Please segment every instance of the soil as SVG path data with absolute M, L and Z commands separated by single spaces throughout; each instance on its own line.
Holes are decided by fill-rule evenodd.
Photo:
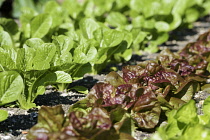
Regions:
M 27 133 L 31 127 L 37 123 L 38 109 L 23 110 L 19 108 L 13 107 L 0 107 L 0 109 L 7 110 L 9 113 L 9 117 L 6 121 L 0 122 L 0 140 L 25 140 Z M 192 29 L 184 29 L 180 28 L 170 33 L 170 40 L 165 43 L 159 46 L 160 50 L 167 48 L 175 52 L 179 50 L 184 47 L 187 43 L 195 41 L 199 35 L 209 30 L 210 30 L 210 14 L 200 19 L 194 23 Z M 75 91 L 61 92 L 57 92 L 52 86 L 48 86 L 44 95 L 38 96 L 35 102 L 38 106 L 53 106 L 61 104 L 65 112 L 67 113 L 69 106 L 85 97 L 85 95 Z M 110 65 L 105 68 L 100 74 L 96 75 L 92 75 L 86 74 L 82 80 L 75 81 L 69 85 L 69 88 L 78 85 L 87 87 L 89 89 L 96 83 L 105 79 L 105 75 L 111 70 L 111 67 L 116 67 L 120 71 L 123 66 L 128 65 L 133 65 L 137 64 L 142 61 L 154 59 L 159 53 L 149 54 L 146 53 L 142 55 L 133 55 L 130 61 L 123 63 Z M 201 108 L 204 99 L 209 96 L 209 93 L 202 91 L 197 92 L 194 97 L 198 108 Z M 150 137 L 153 132 L 143 132 L 137 129 L 135 139 L 140 140 Z M 201 109 L 198 109 L 198 114 L 202 114 Z

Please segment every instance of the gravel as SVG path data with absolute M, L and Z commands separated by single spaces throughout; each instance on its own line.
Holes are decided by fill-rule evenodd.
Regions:
M 9 113 L 9 117 L 6 121 L 0 122 L 0 140 L 25 140 L 28 131 L 31 127 L 37 123 L 38 109 L 41 105 L 49 106 L 53 106 L 61 104 L 65 112 L 67 113 L 69 106 L 85 97 L 85 95 L 72 90 L 67 92 L 57 92 L 52 86 L 48 86 L 44 95 L 39 95 L 35 101 L 35 102 L 39 107 L 35 109 L 25 110 L 19 108 L 13 107 L 0 107 L 0 109 L 7 110 Z M 159 45 L 160 50 L 167 48 L 175 52 L 179 50 L 184 47 L 187 43 L 195 41 L 199 35 L 209 30 L 210 28 L 210 15 L 201 19 L 193 24 L 195 26 L 191 29 L 178 29 L 170 33 L 170 38 L 167 42 L 160 46 Z M 127 65 L 134 65 L 141 61 L 152 59 L 154 59 L 159 53 L 149 54 L 146 53 L 140 56 L 138 55 L 133 55 L 131 60 L 125 63 L 118 64 L 108 66 L 100 74 L 96 75 L 90 75 L 86 74 L 82 80 L 75 81 L 69 85 L 69 88 L 76 86 L 84 86 L 89 89 L 96 83 L 104 80 L 105 76 L 110 70 L 113 66 L 121 70 L 122 66 Z M 207 91 L 200 91 L 195 94 L 193 98 L 196 102 L 196 106 L 198 107 L 198 114 L 203 114 L 201 109 L 204 99 L 210 95 Z M 143 132 L 137 129 L 135 137 L 138 140 L 142 140 L 149 137 L 154 132 Z

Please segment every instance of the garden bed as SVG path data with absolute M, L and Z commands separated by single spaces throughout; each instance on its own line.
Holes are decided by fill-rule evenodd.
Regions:
M 38 109 L 23 110 L 19 108 L 13 107 L 15 108 L 7 107 L 0 107 L 0 109 L 7 110 L 9 113 L 9 117 L 6 121 L 0 122 L 0 139 L 4 140 L 17 139 L 15 140 L 22 139 L 26 139 L 27 132 L 31 127 L 37 123 Z M 179 50 L 187 44 L 187 43 L 195 41 L 199 35 L 209 30 L 210 28 L 210 16 L 205 16 L 207 17 L 202 18 L 193 24 L 195 26 L 191 29 L 178 29 L 174 31 L 170 34 L 170 40 L 160 46 L 160 50 L 167 48 L 175 52 Z M 56 91 L 52 86 L 48 86 L 44 95 L 41 95 L 36 98 L 35 103 L 39 106 L 45 105 L 46 106 L 53 106 L 61 104 L 65 112 L 67 112 L 70 105 L 85 97 L 85 95 L 71 90 L 66 92 L 61 93 Z M 70 84 L 69 88 L 76 86 L 84 86 L 89 89 L 96 83 L 104 80 L 106 74 L 110 72 L 114 68 L 120 71 L 123 66 L 128 65 L 134 65 L 145 60 L 154 59 L 159 53 L 151 54 L 146 54 L 146 53 L 142 55 L 133 55 L 130 61 L 123 63 L 111 65 L 104 69 L 100 74 L 96 75 L 90 75 L 86 74 L 82 80 L 77 80 Z M 194 97 L 197 103 L 198 108 L 202 106 L 202 102 L 209 94 L 203 91 L 196 93 Z M 155 131 L 151 132 L 143 132 L 139 130 L 136 133 L 136 139 L 140 140 L 151 135 Z M 197 113 L 202 113 L 201 111 Z

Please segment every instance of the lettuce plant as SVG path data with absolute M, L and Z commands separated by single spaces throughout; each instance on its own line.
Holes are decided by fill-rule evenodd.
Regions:
M 38 123 L 32 128 L 27 136 L 28 139 L 37 139 L 37 138 L 42 140 L 53 139 L 65 139 L 86 140 L 90 139 L 93 140 L 104 139 L 104 140 L 108 138 L 112 140 L 116 139 L 120 139 L 124 138 L 134 140 L 134 138 L 127 132 L 120 130 L 120 128 L 124 128 L 122 124 L 114 124 L 114 118 L 110 116 L 109 115 L 107 111 L 102 108 L 97 107 L 87 110 L 80 109 L 80 110 L 70 112 L 65 118 L 64 113 L 64 111 L 63 111 L 61 106 L 56 106 L 54 107 L 42 107 L 39 112 Z M 118 118 L 121 117 L 121 112 L 116 112 L 115 110 L 115 115 L 118 115 Z M 129 123 L 127 123 L 126 127 L 128 128 L 129 127 Z
M 192 137 L 197 140 L 206 140 L 208 139 L 210 135 L 209 126 L 209 102 L 210 98 L 208 97 L 204 102 L 203 106 L 203 110 L 204 114 L 201 115 L 197 115 L 197 111 L 194 100 L 189 101 L 187 104 L 183 105 L 180 109 L 171 111 L 172 112 L 167 113 L 167 117 L 168 117 L 167 123 L 163 124 L 158 128 L 157 132 L 153 135 L 151 139 L 153 140 L 160 139 L 160 140 L 181 139 L 186 140 L 192 138 Z
M 3 41 L 1 45 L 1 63 L 0 61 L 1 68 L 0 72 L 1 82 L 1 92 L 0 105 L 4 105 L 12 102 L 17 101 L 21 108 L 28 109 L 36 105 L 32 103 L 38 95 L 43 94 L 45 90 L 45 86 L 48 84 L 59 83 L 72 83 L 72 78 L 68 73 L 59 70 L 53 69 L 52 64 L 56 50 L 56 46 L 51 43 L 44 43 L 41 39 L 35 38 L 30 39 L 26 41 L 22 48 L 16 49 L 13 47 L 13 43 L 9 44 L 4 43 L 4 39 L 8 41 L 9 34 L 5 31 L 1 31 L 2 35 L 1 38 Z

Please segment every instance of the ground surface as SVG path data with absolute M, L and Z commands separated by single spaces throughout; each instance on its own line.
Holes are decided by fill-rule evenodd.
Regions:
M 23 110 L 18 108 L 0 107 L 2 109 L 9 111 L 9 117 L 6 121 L 0 122 L 0 140 L 25 140 L 26 138 L 27 132 L 31 127 L 37 123 L 38 109 L 28 110 Z M 184 47 L 187 43 L 195 41 L 199 35 L 209 30 L 210 30 L 210 16 L 206 16 L 193 24 L 195 26 L 191 29 L 179 29 L 171 33 L 169 41 L 160 46 L 160 51 L 166 47 L 173 51 L 177 51 Z M 45 94 L 38 97 L 34 102 L 39 106 L 45 105 L 50 106 L 59 105 L 57 104 L 62 104 L 64 110 L 67 112 L 70 105 L 83 98 L 86 95 L 73 91 L 62 93 L 56 92 L 52 87 L 48 87 Z M 95 75 L 84 75 L 84 79 L 73 82 L 70 86 L 71 87 L 78 85 L 86 87 L 90 89 L 96 82 L 104 80 L 105 76 L 110 70 L 110 66 L 105 69 L 101 74 Z M 125 65 L 134 65 L 141 61 L 155 58 L 159 54 L 157 53 L 153 54 L 145 54 L 140 56 L 136 55 L 133 55 L 132 59 L 128 62 L 121 64 L 115 65 L 111 65 L 117 67 L 119 70 Z M 202 106 L 202 101 L 210 94 L 202 91 L 195 94 L 194 100 L 196 100 L 198 108 Z M 140 140 L 151 135 L 151 133 L 145 132 L 141 132 L 140 130 L 136 132 L 136 139 Z M 197 113 L 202 113 L 201 111 Z

